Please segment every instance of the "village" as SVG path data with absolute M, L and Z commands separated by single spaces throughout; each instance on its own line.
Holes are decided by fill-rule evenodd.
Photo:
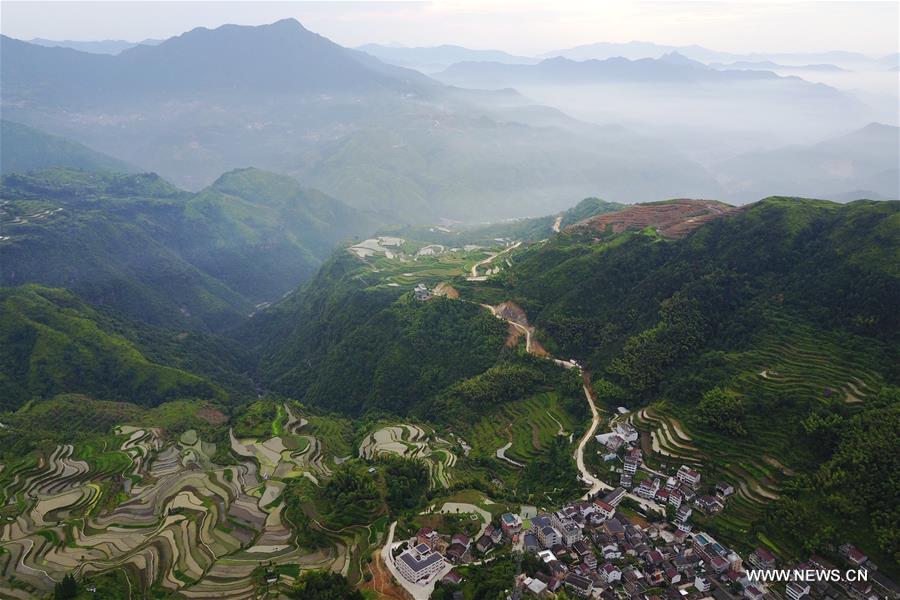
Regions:
M 552 511 L 538 512 L 533 506 L 522 506 L 519 513 L 506 513 L 485 526 L 479 537 L 471 538 L 465 534 L 445 535 L 428 527 L 420 528 L 414 537 L 394 545 L 393 565 L 399 581 L 415 598 L 426 598 L 436 585 L 457 585 L 464 579 L 458 566 L 486 562 L 512 552 L 521 567 L 508 593 L 508 599 L 569 597 L 614 600 L 786 600 L 824 600 L 850 597 L 865 600 L 900 597 L 897 586 L 853 545 L 840 546 L 841 565 L 814 555 L 802 564 L 783 564 L 768 548 L 758 547 L 744 557 L 692 523 L 693 514 L 713 515 L 723 510 L 735 490 L 729 482 L 706 483 L 699 471 L 682 464 L 673 476 L 663 477 L 648 468 L 650 475 L 633 484 L 642 464 L 642 452 L 636 445 L 639 433 L 625 420 L 612 425 L 612 432 L 595 436 L 608 453 L 605 458 L 617 457 L 623 464 L 618 487 L 605 493 L 590 495 Z M 774 582 L 759 574 L 777 569 L 802 572 L 862 573 L 858 580 L 790 581 Z M 453 597 L 464 598 L 461 591 Z

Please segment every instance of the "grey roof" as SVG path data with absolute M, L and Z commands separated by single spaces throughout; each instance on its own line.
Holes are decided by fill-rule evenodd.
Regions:
M 591 589 L 593 584 L 590 580 L 586 578 L 573 573 L 566 576 L 565 581 L 567 585 L 571 585 L 581 590 L 587 591 Z
M 430 566 L 442 560 L 442 557 L 437 553 L 432 553 L 426 556 L 424 559 L 418 560 L 406 551 L 398 557 L 414 571 L 417 572 L 421 571 Z

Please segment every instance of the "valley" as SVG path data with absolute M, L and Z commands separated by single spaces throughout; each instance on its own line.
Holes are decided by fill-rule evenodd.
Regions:
M 473 494 L 499 510 L 529 504 L 549 508 L 567 499 L 603 497 L 621 485 L 622 469 L 608 463 L 602 441 L 625 425 L 637 431 L 634 447 L 643 455 L 632 491 L 623 490 L 633 516 L 652 521 L 665 512 L 667 502 L 643 495 L 637 483 L 671 476 L 682 466 L 731 483 L 736 491 L 724 510 L 696 516 L 694 522 L 742 549 L 754 538 L 782 556 L 795 555 L 794 542 L 761 525 L 813 457 L 775 427 L 758 428 L 752 417 L 720 426 L 704 407 L 690 409 L 668 391 L 632 408 L 623 364 L 600 368 L 597 358 L 555 334 L 557 327 L 534 302 L 519 278 L 536 261 L 606 256 L 647 245 L 653 249 L 695 237 L 716 221 L 752 219 L 752 212 L 715 209 L 713 216 L 681 200 L 677 214 L 661 204 L 590 217 L 553 235 L 562 215 L 546 221 L 546 237 L 518 240 L 481 234 L 482 244 L 470 243 L 469 233 L 451 228 L 408 231 L 419 239 L 383 234 L 337 250 L 327 282 L 312 280 L 305 295 L 327 294 L 328 302 L 370 304 L 389 315 L 386 332 L 408 331 L 371 358 L 383 365 L 353 377 L 374 378 L 374 390 L 406 390 L 405 394 L 431 394 L 431 401 L 402 408 L 377 398 L 362 421 L 352 422 L 324 409 L 333 393 L 318 380 L 263 378 L 276 386 L 265 397 L 307 384 L 304 404 L 266 397 L 222 410 L 167 403 L 114 420 L 78 443 L 34 444 L 35 451 L 3 463 L 0 479 L 5 501 L 0 560 L 11 597 L 27 597 L 27 589 L 46 590 L 69 571 L 101 587 L 126 585 L 135 590 L 177 591 L 184 597 L 247 597 L 272 577 L 286 590 L 305 569 L 328 568 L 365 587 L 370 579 L 386 598 L 406 585 L 390 565 L 388 531 L 408 531 L 419 518 L 391 490 L 390 470 L 408 463 L 422 466 L 415 480 L 430 507 L 455 506 Z M 723 355 L 734 374 L 717 381 L 736 397 L 825 396 L 851 416 L 877 400 L 886 377 L 874 358 L 817 331 L 815 325 L 772 316 L 773 330 L 763 329 L 750 348 Z M 448 377 L 441 388 L 424 379 L 403 379 L 431 360 L 424 344 L 445 343 L 437 358 L 487 345 L 493 358 L 462 377 Z M 299 347 L 301 364 L 338 365 L 349 375 L 372 343 L 341 328 L 349 340 L 347 353 Z M 298 294 L 253 315 L 263 333 L 303 306 Z M 2 435 L 14 441 L 39 417 L 30 404 L 2 418 Z M 456 346 L 433 337 L 441 330 L 450 336 L 479 332 Z M 335 509 L 334 494 L 354 494 L 353 508 Z M 174 409 L 192 416 L 165 424 Z M 371 311 L 358 315 L 365 322 L 384 319 Z M 407 343 L 419 349 L 415 361 L 402 349 Z M 588 254 L 573 253 L 571 244 L 586 244 Z M 378 383 L 388 365 L 393 378 Z M 590 310 L 572 317 L 590 318 Z
M 0 81 L 0 600 L 900 600 L 900 115 L 897 111 L 899 8 L 891 3 L 739 6 L 728 3 L 471 5 L 463 3 L 102 3 L 3 2 Z

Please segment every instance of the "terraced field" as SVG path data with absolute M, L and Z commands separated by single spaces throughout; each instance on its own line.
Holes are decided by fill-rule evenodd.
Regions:
M 457 457 L 451 449 L 451 443 L 436 436 L 433 430 L 427 430 L 417 425 L 401 424 L 381 427 L 367 435 L 360 444 L 359 453 L 360 458 L 371 460 L 382 454 L 393 454 L 410 459 L 423 461 L 429 468 L 432 488 L 448 488 L 453 477 L 449 470 L 457 463 Z
M 758 519 L 765 504 L 779 497 L 779 490 L 786 475 L 784 467 L 775 459 L 760 453 L 760 445 L 754 442 L 731 439 L 728 444 L 721 443 L 720 438 L 687 430 L 684 424 L 668 411 L 668 406 L 661 404 L 630 414 L 630 421 L 642 431 L 642 442 L 646 460 L 654 467 L 666 466 L 670 471 L 682 464 L 688 464 L 701 470 L 706 478 L 705 485 L 721 480 L 729 481 L 735 488 L 735 495 L 728 500 L 726 511 L 716 517 L 717 526 L 745 539 L 753 521 Z
M 841 400 L 849 404 L 859 403 L 876 394 L 883 384 L 881 376 L 863 365 L 867 362 L 852 353 L 842 351 L 834 341 L 823 339 L 806 332 L 787 339 L 773 339 L 761 350 L 747 354 L 748 363 L 755 367 L 752 372 L 741 375 L 740 385 L 749 392 L 764 388 L 783 394 Z
M 627 416 L 642 432 L 642 443 L 646 460 L 654 467 L 686 464 L 698 466 L 714 480 L 726 480 L 734 485 L 736 493 L 728 502 L 726 510 L 715 518 L 718 531 L 735 539 L 745 540 L 753 522 L 759 519 L 764 505 L 778 498 L 786 479 L 794 475 L 795 461 L 803 460 L 792 452 L 791 429 L 775 422 L 755 429 L 747 438 L 727 437 L 687 426 L 690 415 L 681 407 L 659 403 Z M 851 410 L 877 393 L 883 383 L 880 375 L 863 365 L 878 364 L 874 358 L 863 354 L 866 350 L 847 348 L 841 339 L 785 320 L 780 331 L 760 340 L 753 351 L 727 355 L 728 361 L 739 367 L 741 372 L 728 384 L 751 402 L 758 397 L 777 397 L 790 401 L 796 415 L 807 414 L 804 405 L 811 407 L 819 403 L 843 403 Z
M 359 276 L 362 281 L 371 286 L 382 286 L 412 288 L 418 284 L 424 284 L 430 288 L 441 282 L 469 273 L 474 265 L 501 251 L 503 247 L 485 248 L 471 246 L 456 248 L 435 244 L 405 240 L 400 240 L 399 244 L 380 250 L 353 247 L 348 250 L 370 265 L 369 273 Z M 401 238 L 391 238 L 395 241 Z
M 312 550 L 297 547 L 290 524 L 284 521 L 281 493 L 288 478 L 304 476 L 316 481 L 331 474 L 323 458 L 323 443 L 305 431 L 309 422 L 286 405 L 281 408 L 271 430 L 283 433 L 266 439 L 238 439 L 231 435 L 231 449 L 241 460 L 225 467 L 213 463 L 216 445 L 200 438 L 195 430 L 187 430 L 176 440 L 165 440 L 160 429 L 122 425 L 115 430 L 118 446 L 102 450 L 61 445 L 45 456 L 24 458 L 0 469 L 0 497 L 3 501 L 0 527 L 0 594 L 13 593 L 12 582 L 21 589 L 46 592 L 69 571 L 88 579 L 94 573 L 122 571 L 133 590 L 178 590 L 187 598 L 244 598 L 252 596 L 257 579 L 251 575 L 261 561 L 341 570 L 361 581 L 361 556 L 372 534 L 367 530 L 328 533 L 324 549 Z
M 483 417 L 468 431 L 463 432 L 462 436 L 471 443 L 474 455 L 484 457 L 494 457 L 499 448 L 512 444 L 504 451 L 507 457 L 517 462 L 526 463 L 539 455 L 544 447 L 555 437 L 559 435 L 569 436 L 573 429 L 572 420 L 560 406 L 555 393 L 548 392 L 515 402 L 507 403 L 497 412 Z

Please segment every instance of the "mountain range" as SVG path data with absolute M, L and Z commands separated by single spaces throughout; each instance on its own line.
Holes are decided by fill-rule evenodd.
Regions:
M 261 303 L 275 301 L 312 275 L 336 244 L 372 230 L 377 221 L 317 191 L 304 189 L 291 178 L 253 169 L 226 172 L 209 187 L 195 194 L 179 190 L 155 174 L 128 175 L 59 168 L 5 176 L 0 185 L 2 236 L 0 240 L 0 284 L 10 286 L 31 283 L 68 288 L 88 301 L 155 325 L 186 327 L 199 330 L 219 330 L 232 326 Z
M 224 26 L 214 30 L 197 29 L 154 46 L 133 47 L 115 56 L 82 53 L 66 48 L 46 48 L 3 37 L 2 96 L 5 117 L 76 141 L 159 174 L 188 189 L 201 189 L 225 171 L 250 165 L 291 175 L 358 208 L 380 212 L 397 221 L 399 216 L 483 219 L 564 208 L 566 198 L 600 194 L 612 200 L 627 201 L 670 193 L 709 196 L 721 191 L 710 175 L 671 148 L 622 128 L 595 127 L 558 114 L 548 119 L 548 111 L 519 110 L 529 102 L 506 93 L 474 94 L 440 84 L 415 71 L 387 65 L 366 54 L 341 47 L 289 20 L 261 27 Z
M 720 175 L 720 181 L 740 198 L 753 199 L 764 190 L 778 189 L 783 194 L 813 193 L 817 197 L 844 201 L 862 198 L 879 199 L 900 199 L 900 128 L 872 122 L 864 128 L 810 145 L 795 145 L 770 151 L 750 153 L 738 156 L 716 165 L 715 169 Z
M 601 60 L 617 57 L 622 57 L 634 60 L 645 58 L 657 58 L 668 53 L 677 52 L 702 63 L 750 61 L 748 62 L 768 61 L 796 64 L 822 63 L 831 64 L 849 64 L 861 66 L 870 66 L 885 61 L 896 60 L 895 54 L 881 57 L 874 57 L 855 52 L 837 51 L 798 53 L 776 52 L 772 53 L 760 52 L 743 54 L 719 51 L 696 45 L 678 46 L 636 41 L 623 43 L 602 42 L 583 45 L 547 52 L 541 56 L 545 58 L 563 57 L 575 60 Z
M 427 74 L 438 72 L 458 62 L 473 61 L 482 61 L 497 62 L 509 64 L 533 64 L 540 61 L 536 58 L 514 55 L 503 51 L 486 49 L 472 49 L 455 45 L 446 45 L 423 47 L 394 46 L 375 44 L 366 44 L 355 48 L 388 63 L 403 67 L 415 69 Z
M 157 45 L 164 40 L 158 39 L 145 39 L 139 42 L 132 42 L 124 40 L 99 40 L 93 41 L 63 40 L 52 40 L 41 38 L 34 38 L 26 41 L 32 44 L 49 47 L 58 47 L 69 48 L 80 51 L 98 54 L 116 54 L 139 45 Z

